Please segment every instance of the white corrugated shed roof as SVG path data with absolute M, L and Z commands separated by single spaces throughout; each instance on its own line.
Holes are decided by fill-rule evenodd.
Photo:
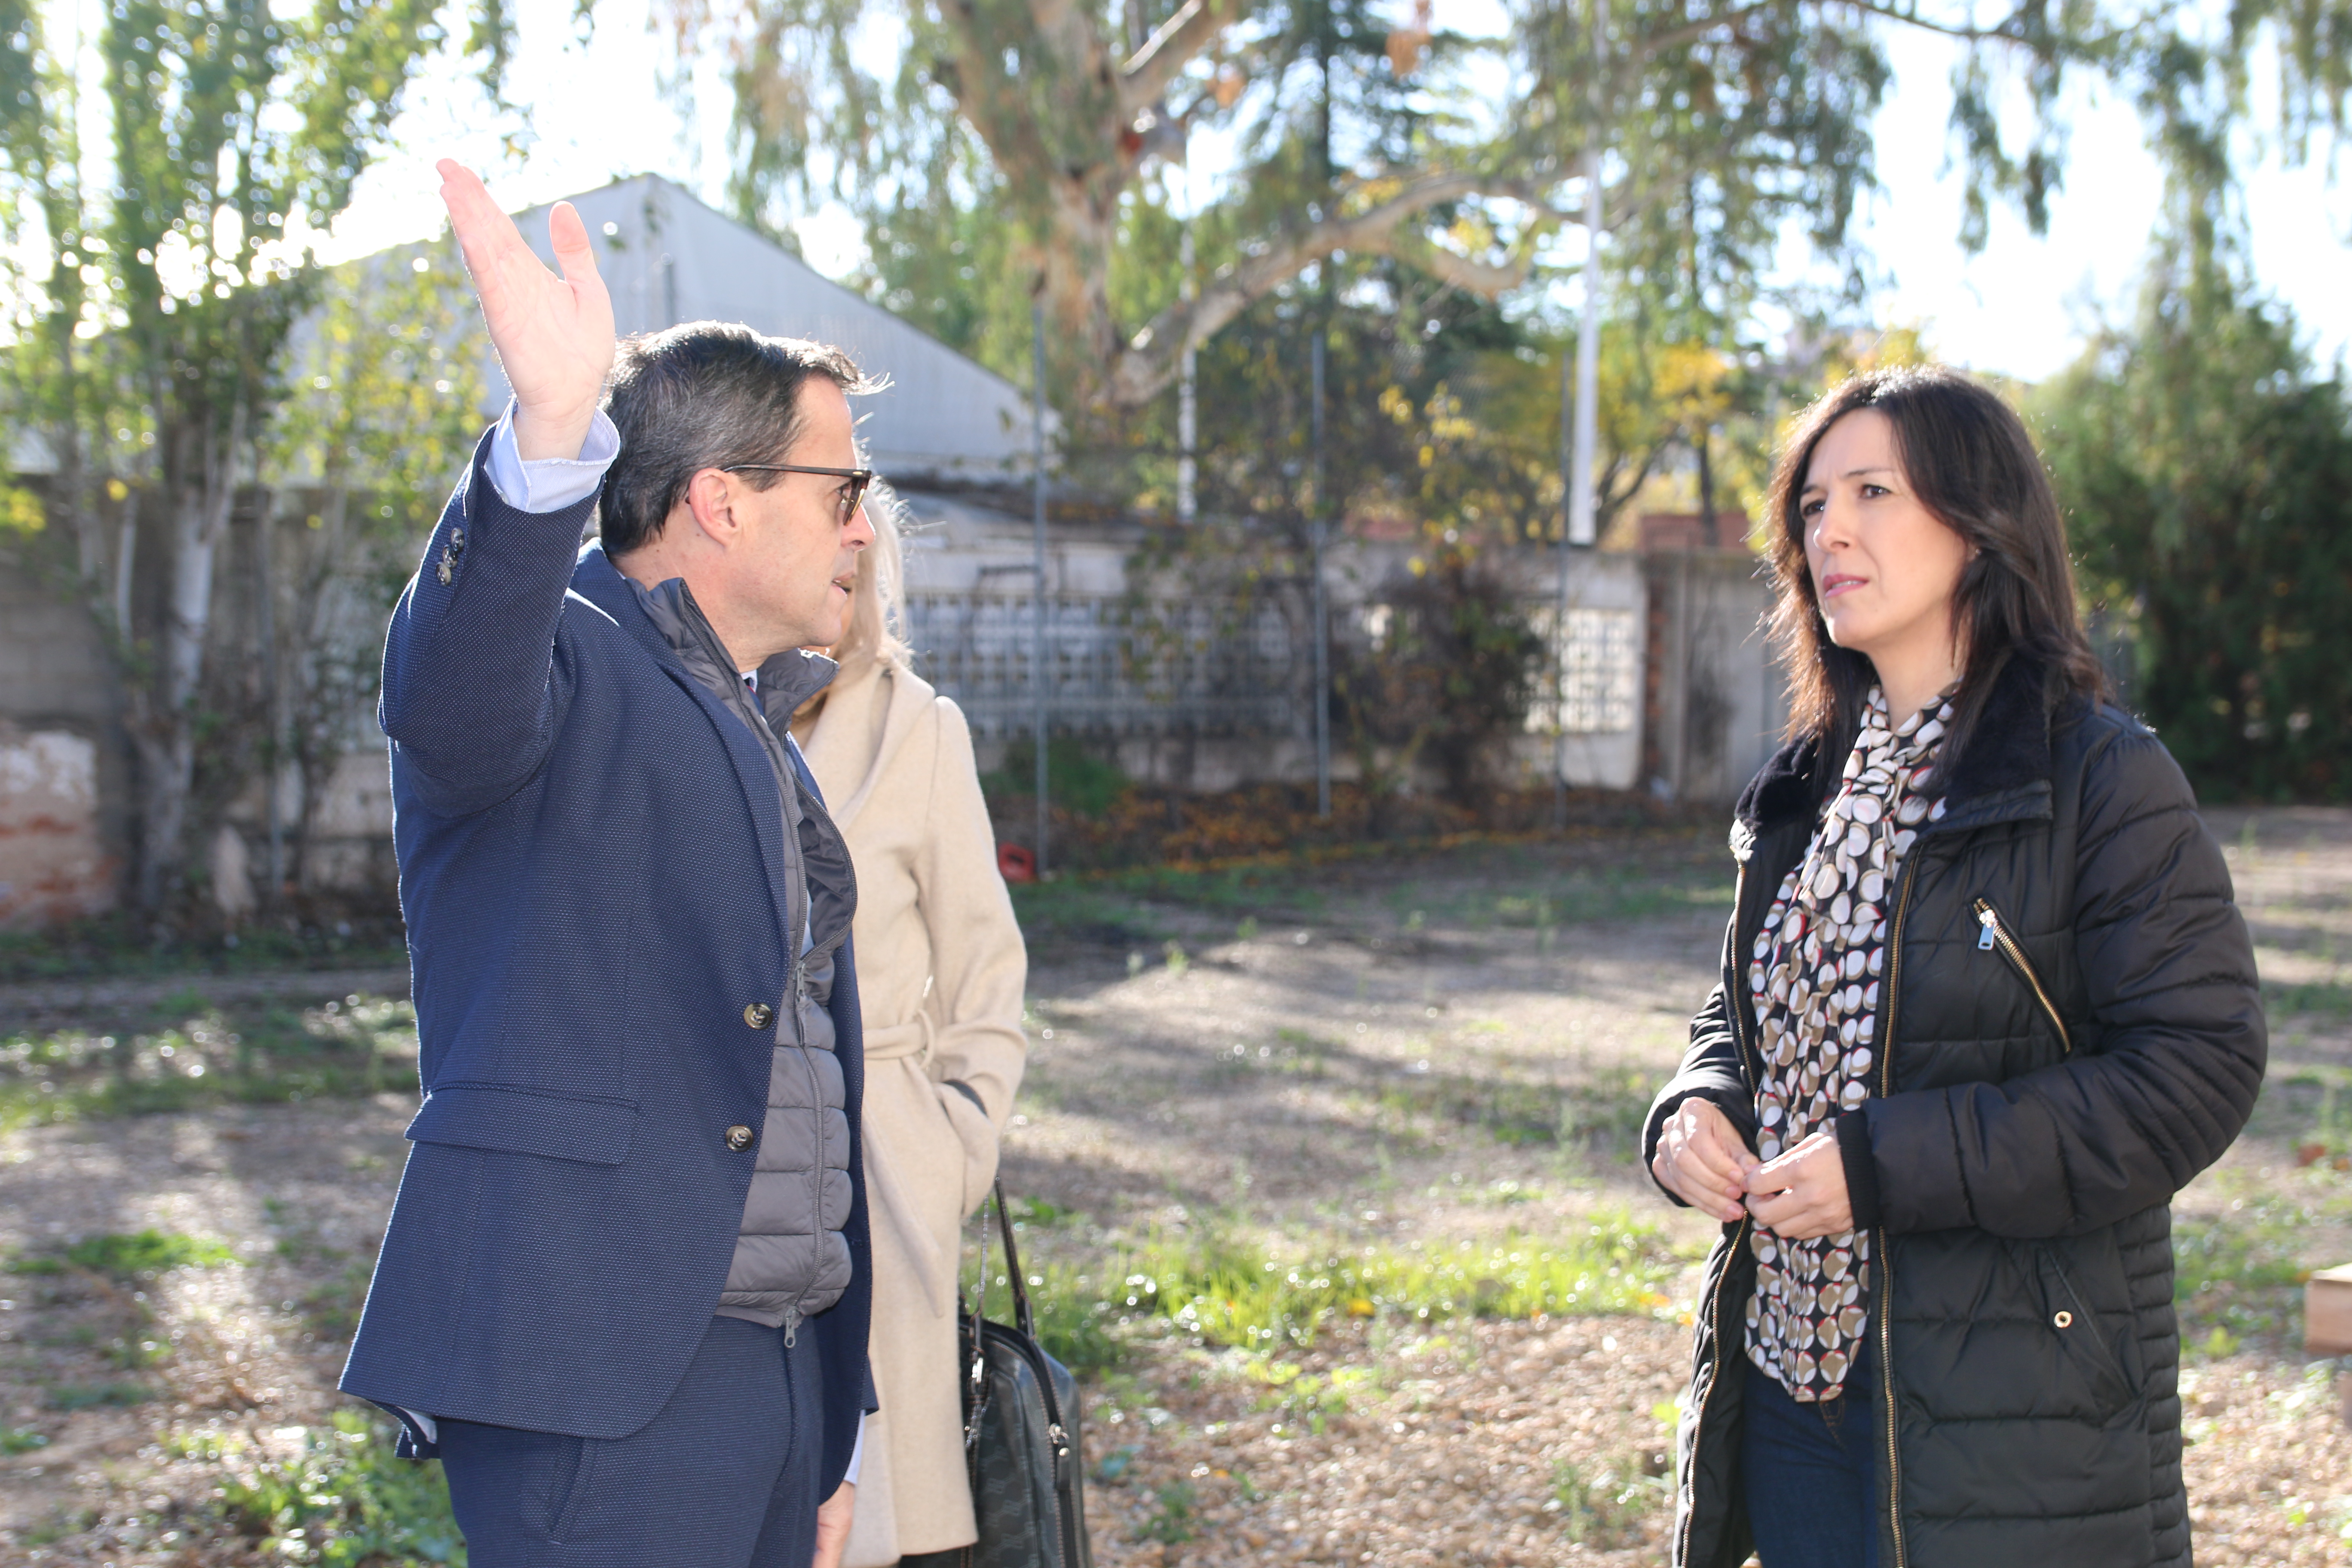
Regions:
M 659 176 L 639 175 L 570 198 L 588 226 L 623 334 L 700 320 L 740 321 L 768 334 L 814 339 L 843 347 L 870 374 L 889 378 L 889 389 L 856 403 L 873 467 L 899 479 L 1013 478 L 1030 472 L 1033 438 L 1028 392 L 821 274 L 799 258 Z M 526 239 L 551 263 L 543 205 L 517 217 Z

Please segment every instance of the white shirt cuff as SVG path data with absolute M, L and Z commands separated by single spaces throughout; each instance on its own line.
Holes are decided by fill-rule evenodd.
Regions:
M 861 1414 L 859 1429 L 847 1467 L 843 1479 L 845 1484 L 854 1485 L 857 1483 L 861 1469 L 866 1430 L 866 1416 Z
M 491 484 L 508 506 L 525 512 L 544 513 L 562 510 L 595 493 L 620 449 L 617 429 L 601 408 L 595 415 L 578 458 L 520 459 L 513 424 L 515 405 L 511 399 L 495 431 L 486 465 Z

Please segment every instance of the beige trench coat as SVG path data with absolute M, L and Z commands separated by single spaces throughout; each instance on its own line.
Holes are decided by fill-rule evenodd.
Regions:
M 803 743 L 807 759 L 852 854 L 859 895 L 853 929 L 866 1068 L 862 1117 L 875 1269 L 870 1356 L 882 1409 L 868 1422 L 846 1568 L 880 1568 L 904 1554 L 955 1549 L 976 1540 L 961 1441 L 954 1306 L 962 1223 L 985 1195 L 996 1170 L 999 1140 L 1024 1068 L 1025 951 L 1001 875 L 963 714 L 915 675 L 869 660 L 842 670 Z M 986 1111 L 948 1084 L 969 1084 Z

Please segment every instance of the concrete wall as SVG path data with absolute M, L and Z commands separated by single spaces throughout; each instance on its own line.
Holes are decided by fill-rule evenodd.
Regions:
M 1510 783 L 1537 788 L 1563 770 L 1571 785 L 1648 789 L 1676 798 L 1727 803 L 1776 745 L 1786 698 L 1758 627 L 1769 599 L 1750 557 L 1734 552 L 1573 555 L 1562 620 L 1556 553 L 1534 549 L 1501 563 L 1533 622 L 1565 663 L 1564 688 L 1544 690 L 1505 762 Z M 1087 738 L 1139 780 L 1201 791 L 1314 777 L 1312 652 L 1307 583 L 1272 584 L 1244 617 L 1213 595 L 1138 606 L 1127 574 L 1140 530 L 1116 521 L 1049 529 L 1048 664 L 1053 732 Z M 0 926 L 38 924 L 110 908 L 129 854 L 134 781 L 120 694 L 100 634 L 83 609 L 56 594 L 58 540 L 0 544 Z M 916 495 L 908 552 L 908 630 L 920 670 L 967 708 L 983 769 L 1032 731 L 1034 616 L 1030 520 L 965 497 Z M 384 897 L 394 886 L 386 759 L 370 714 L 353 711 L 352 745 L 323 795 L 308 886 Z M 1329 552 L 1326 573 L 1335 643 L 1361 638 L 1409 563 L 1406 546 L 1347 542 Z M 225 832 L 194 847 L 225 908 L 250 908 L 268 865 L 267 795 L 258 782 L 226 807 Z M 215 658 L 228 673 L 250 659 L 239 588 L 251 520 L 240 518 L 217 584 Z M 281 832 L 289 838 L 302 806 L 291 769 L 277 783 Z M 1355 761 L 1335 735 L 1333 775 L 1351 778 Z M 372 611 L 361 639 L 381 636 Z
M 1075 525 L 1055 521 L 1047 533 L 1047 703 L 1051 733 L 1091 739 L 1139 781 L 1192 790 L 1223 790 L 1258 781 L 1313 779 L 1313 657 L 1309 584 L 1266 584 L 1240 620 L 1232 604 L 1160 602 L 1139 607 L 1130 595 L 1126 567 L 1140 532 L 1128 524 Z M 908 630 L 920 672 L 967 710 L 984 768 L 1034 729 L 1033 522 L 960 497 L 907 496 L 915 522 L 908 539 Z M 1567 666 L 1564 704 L 1548 684 L 1505 764 L 1513 783 L 1533 787 L 1561 771 L 1575 787 L 1633 788 L 1642 785 L 1644 576 L 1637 557 L 1585 552 L 1570 556 L 1565 621 L 1561 621 L 1558 554 L 1531 549 L 1500 563 L 1531 620 Z M 1345 541 L 1327 552 L 1325 576 L 1334 644 L 1362 639 L 1391 586 L 1410 577 L 1410 544 Z M 1335 742 L 1333 776 L 1352 779 L 1356 762 Z
M 61 540 L 37 534 L 0 543 L 0 929 L 24 928 L 103 912 L 115 905 L 121 869 L 128 863 L 131 777 L 128 740 L 121 727 L 121 699 L 101 635 L 86 612 L 64 595 L 68 566 Z
M 1631 790 L 1642 784 L 1643 704 L 1647 648 L 1643 630 L 1648 588 L 1637 557 L 1581 552 L 1570 555 L 1563 623 L 1556 554 L 1529 552 L 1528 581 L 1543 594 L 1530 604 L 1532 617 L 1549 643 L 1563 675 L 1557 697 L 1549 693 L 1528 715 L 1527 734 L 1513 751 L 1525 786 L 1563 776 L 1570 786 Z M 1547 567 L 1553 574 L 1549 583 L 1540 581 Z
M 1788 714 L 1786 688 L 1761 629 L 1771 603 L 1769 584 L 1758 576 L 1759 560 L 1744 552 L 1655 553 L 1640 559 L 1647 587 L 1647 695 L 1643 763 L 1649 786 L 1663 798 L 1729 803 L 1776 748 Z

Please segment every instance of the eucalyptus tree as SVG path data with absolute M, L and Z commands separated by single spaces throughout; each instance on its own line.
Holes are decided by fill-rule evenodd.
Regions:
M 90 13 L 11 1 L 0 19 L 0 219 L 15 337 L 8 362 L 18 422 L 44 438 L 56 464 L 50 514 L 74 536 L 76 587 L 110 633 L 125 679 L 141 782 L 137 896 L 144 908 L 160 909 L 184 865 L 215 556 L 283 390 L 278 369 L 290 333 L 317 297 L 319 278 L 307 241 L 345 207 L 358 176 L 388 136 L 406 86 L 444 41 L 436 0 L 317 0 L 294 7 L 257 0 L 105 0 Z M 472 38 L 493 80 L 504 63 L 505 18 L 497 0 L 485 0 Z M 160 605 L 131 590 L 149 571 L 133 558 L 142 542 L 162 547 Z
M 1033 290 L 1047 302 L 1060 369 L 1077 405 L 1108 413 L 1139 407 L 1167 387 L 1181 359 L 1250 306 L 1334 257 L 1389 257 L 1447 285 L 1496 296 L 1522 282 L 1580 198 L 1580 155 L 1599 140 L 1612 287 L 1642 289 L 1717 332 L 1743 321 L 1792 226 L 1859 280 L 1849 229 L 1856 199 L 1874 181 L 1872 120 L 1891 79 L 1885 40 L 1897 28 L 1942 36 L 1952 47 L 1952 147 L 1967 181 L 1962 244 L 1980 245 L 1993 206 L 2012 203 L 2038 230 L 2065 174 L 2067 87 L 2098 79 L 2137 103 L 2205 239 L 2227 225 L 2233 135 L 2252 114 L 2249 83 L 2267 60 L 2279 85 L 2279 144 L 2293 158 L 2341 130 L 2352 69 L 2352 6 L 2340 0 L 2242 0 L 2222 16 L 2184 0 L 2016 0 L 2007 8 L 1858 0 L 1509 0 L 1498 36 L 1471 37 L 1349 0 L 745 0 L 720 19 L 736 29 L 739 205 L 772 219 L 828 187 L 868 223 L 880 290 L 918 315 L 954 316 L 1008 370 Z M 1207 276 L 1196 289 L 1123 286 L 1122 267 L 1172 276 L 1174 258 L 1122 246 L 1121 223 L 1160 166 L 1206 132 L 1239 151 L 1233 179 L 1195 225 Z M 903 39 L 886 67 L 869 40 Z M 2027 112 L 2003 120 L 2010 91 Z

